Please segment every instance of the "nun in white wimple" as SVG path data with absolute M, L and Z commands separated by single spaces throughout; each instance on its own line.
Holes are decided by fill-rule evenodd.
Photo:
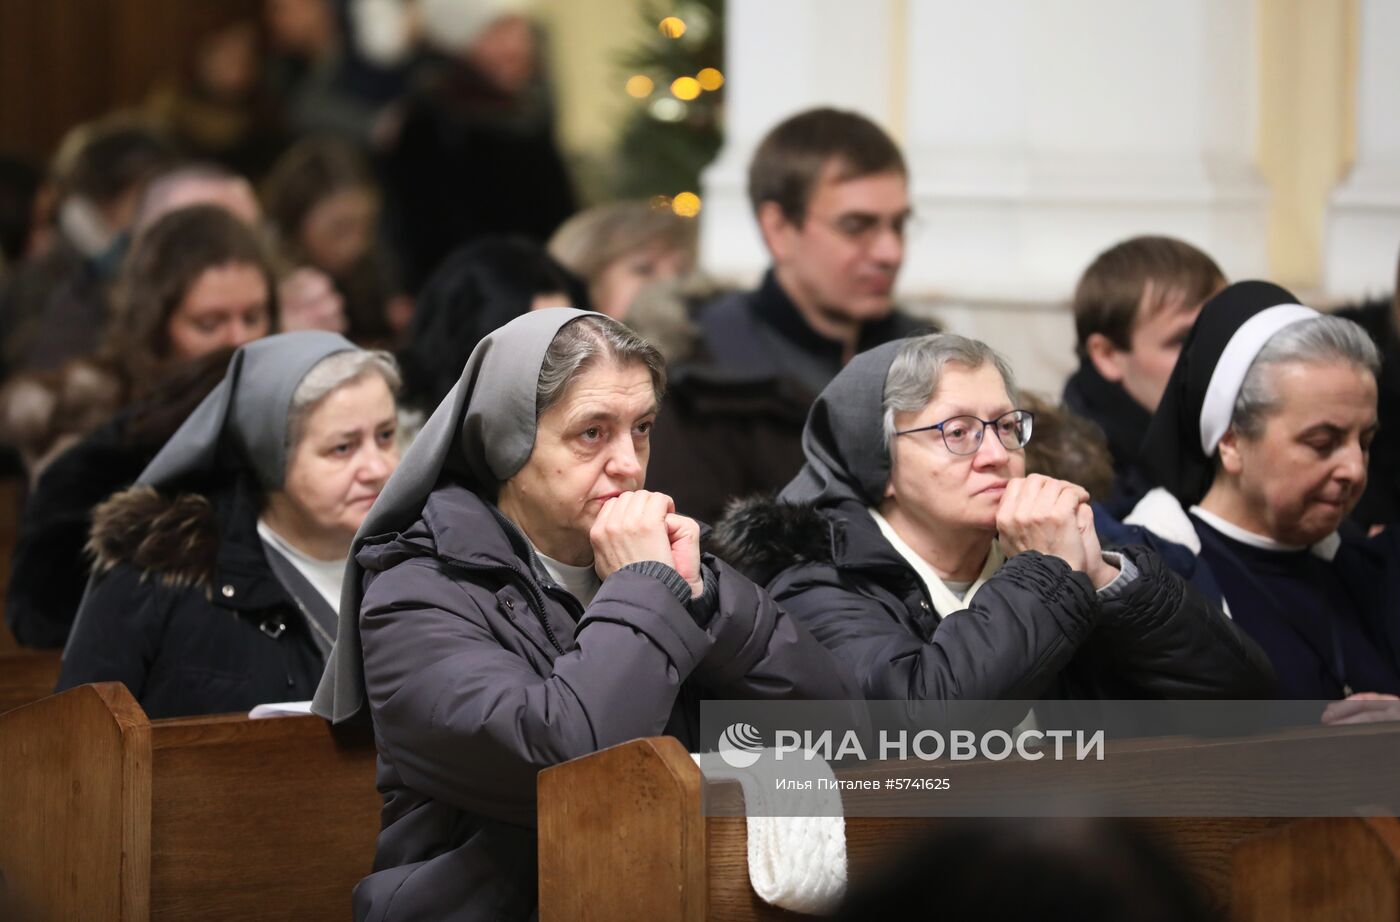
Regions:
M 1338 699 L 1358 693 L 1400 694 L 1400 565 L 1394 535 L 1368 540 L 1346 522 L 1366 486 L 1368 449 L 1377 427 L 1377 350 L 1365 332 L 1354 323 L 1301 306 L 1290 292 L 1264 281 L 1231 284 L 1207 303 L 1188 337 L 1143 445 L 1163 487 L 1148 494 L 1127 520 L 1195 550 L 1222 593 L 1229 614 L 1271 657 L 1283 698 Z
M 475 348 L 458 382 L 425 426 L 359 533 L 346 582 L 337 647 L 315 702 L 316 711 L 340 724 L 368 711 L 379 751 L 378 786 L 386 798 L 374 872 L 355 889 L 356 919 L 529 919 L 536 910 L 535 784 L 538 770 L 630 739 L 669 733 L 695 749 L 702 697 L 848 699 L 856 694 L 850 675 L 761 589 L 699 548 L 700 527 L 675 511 L 668 496 L 644 490 L 651 429 L 665 377 L 660 353 L 621 324 L 600 314 L 557 308 L 530 312 L 490 334 Z
M 89 548 L 95 557 L 94 573 L 64 655 L 58 689 L 99 681 L 123 681 L 151 718 L 245 710 L 261 703 L 311 698 L 334 639 L 345 560 L 355 532 L 397 464 L 395 391 L 399 384 L 398 369 L 388 354 L 363 350 L 337 334 L 299 331 L 258 340 L 235 351 L 224 379 L 195 410 L 131 487 L 96 507 Z

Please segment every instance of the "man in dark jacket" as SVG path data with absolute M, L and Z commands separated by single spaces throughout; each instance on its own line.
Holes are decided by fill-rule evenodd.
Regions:
M 430 419 L 363 527 L 346 585 L 338 643 L 314 708 L 337 721 L 352 719 L 367 701 L 379 751 L 379 785 L 386 802 L 374 870 L 354 891 L 357 919 L 525 919 L 536 910 L 535 777 L 540 769 L 634 738 L 668 733 L 696 748 L 699 700 L 706 697 L 847 699 L 859 695 L 849 672 L 761 589 L 700 549 L 697 523 L 676 513 L 668 496 L 643 490 L 650 432 L 665 374 L 658 352 L 614 320 L 570 308 L 528 312 L 485 338 L 473 353 L 458 384 Z
M 853 669 L 868 698 L 920 701 L 1062 698 L 1248 698 L 1272 695 L 1272 672 L 1260 650 L 1144 547 L 1101 552 L 1086 496 L 1076 485 L 1024 473 L 1024 451 L 1033 420 L 1015 406 L 1015 388 L 1004 361 L 982 343 L 944 333 L 881 346 L 856 358 L 819 397 L 803 437 L 808 464 L 775 503 L 762 501 L 737 510 L 716 532 L 729 555 Z
M 1066 384 L 1062 400 L 1073 412 L 1096 423 L 1106 435 L 1113 459 L 1115 478 L 1113 493 L 1102 501 L 1110 514 L 1122 520 L 1156 483 L 1142 457 L 1141 444 L 1184 341 L 1204 302 L 1224 286 L 1225 278 L 1210 256 L 1183 241 L 1165 237 L 1143 236 L 1120 242 L 1097 256 L 1078 281 L 1073 304 L 1081 366 Z
M 749 169 L 749 197 L 773 264 L 758 290 L 724 297 L 703 308 L 698 320 L 709 352 L 719 367 L 760 377 L 791 377 L 814 397 L 856 353 L 927 327 L 894 310 L 892 292 L 904 255 L 904 233 L 910 214 L 906 165 L 899 149 L 881 128 L 857 113 L 818 108 L 795 115 L 774 128 L 758 147 Z

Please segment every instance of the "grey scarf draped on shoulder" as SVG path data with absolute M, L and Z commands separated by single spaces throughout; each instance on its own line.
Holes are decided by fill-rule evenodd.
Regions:
M 474 484 L 495 487 L 522 469 L 533 451 L 536 429 L 536 392 L 543 359 L 556 334 L 566 323 L 591 313 L 570 308 L 555 308 L 530 312 L 511 321 L 483 339 L 470 356 L 457 383 L 428 420 L 374 504 L 355 536 L 342 590 L 337 640 L 313 702 L 313 712 L 337 724 L 358 715 L 364 703 L 363 661 L 358 627 L 363 571 L 354 558 L 369 537 L 405 530 L 420 518 L 424 504 L 444 472 L 455 468 Z

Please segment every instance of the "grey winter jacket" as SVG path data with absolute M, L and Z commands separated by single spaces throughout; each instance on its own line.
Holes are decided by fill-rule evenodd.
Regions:
M 735 507 L 715 531 L 718 551 L 752 578 L 767 584 L 773 597 L 854 671 L 866 698 L 908 701 L 1033 699 L 1272 698 L 1274 677 L 1266 656 L 1235 625 L 1143 547 L 1118 548 L 1135 563 L 1139 576 L 1112 599 L 1099 598 L 1085 574 L 1074 572 L 1060 559 L 1026 551 L 1011 558 L 981 588 L 968 608 L 939 620 L 916 573 L 883 536 L 863 505 L 849 501 L 821 508 L 757 499 Z
M 535 783 L 538 770 L 633 738 L 670 734 L 695 747 L 700 698 L 858 698 L 850 673 L 762 590 L 713 557 L 705 556 L 708 610 L 682 601 L 690 592 L 668 567 L 660 577 L 634 568 L 611 574 L 586 610 L 550 580 L 516 527 L 465 487 L 444 482 L 428 497 L 421 519 L 406 531 L 369 539 L 357 558 L 367 573 L 360 621 L 366 690 L 379 751 L 378 786 L 385 800 L 374 870 L 354 891 L 356 919 L 525 919 L 536 906 Z

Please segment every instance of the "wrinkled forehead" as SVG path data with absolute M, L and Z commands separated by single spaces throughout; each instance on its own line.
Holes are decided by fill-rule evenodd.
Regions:
M 621 361 L 614 356 L 608 355 L 597 358 L 583 365 L 570 379 L 561 399 L 546 414 L 557 411 L 562 417 L 574 416 L 581 412 L 602 409 L 614 410 L 620 414 L 632 411 L 646 412 L 655 409 L 659 398 L 652 372 L 643 361 Z
M 974 367 L 955 360 L 949 360 L 944 365 L 937 379 L 934 390 L 921 415 L 947 416 L 972 415 L 988 418 L 1014 408 L 1015 396 L 994 363 L 989 361 Z

